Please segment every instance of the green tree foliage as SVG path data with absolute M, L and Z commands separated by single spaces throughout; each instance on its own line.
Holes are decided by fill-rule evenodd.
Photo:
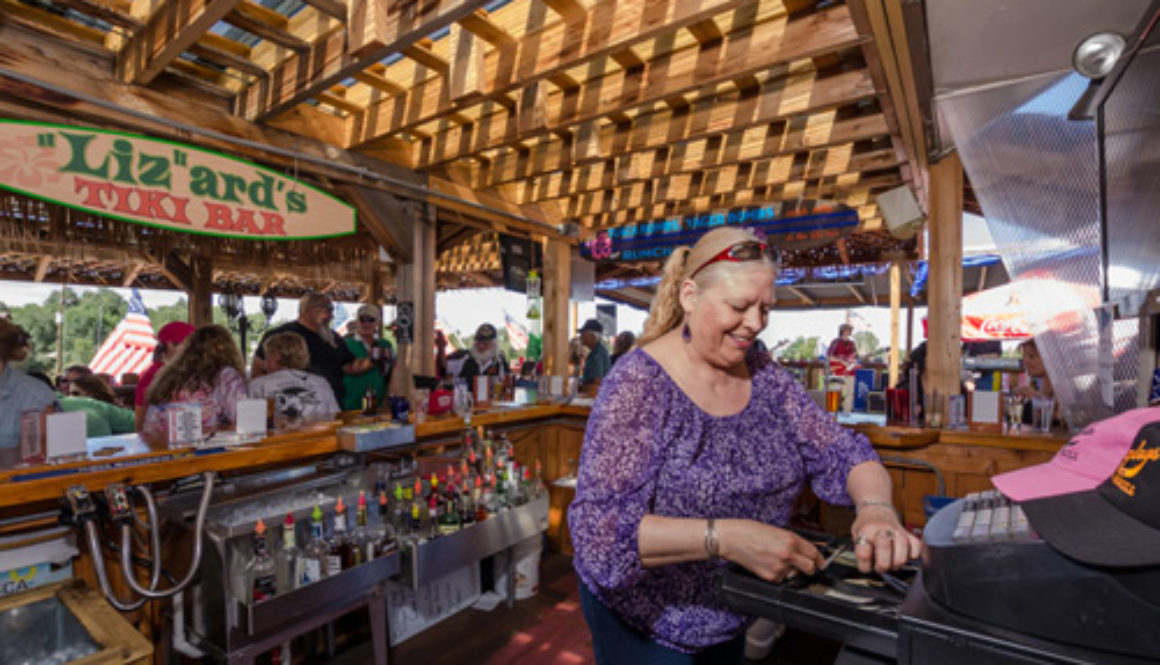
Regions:
M 41 304 L 32 304 L 10 308 L 0 301 L 0 310 L 7 310 L 13 321 L 25 329 L 32 338 L 33 353 L 25 365 L 28 370 L 55 373 L 56 368 L 57 310 L 63 296 L 64 301 L 63 367 L 75 364 L 89 364 L 100 346 L 125 316 L 129 303 L 117 293 L 109 289 L 100 289 L 79 295 L 72 289 L 66 288 L 61 291 L 55 291 Z M 188 321 L 188 305 L 184 298 L 176 303 L 151 309 L 147 312 L 155 332 L 171 321 Z M 268 328 L 266 317 L 260 313 L 248 315 L 250 327 L 247 336 L 247 358 L 251 358 L 261 336 Z M 215 306 L 214 321 L 230 329 L 236 342 L 240 343 L 237 322 L 227 322 L 224 314 Z
M 815 336 L 813 337 L 799 337 L 788 345 L 779 357 L 788 360 L 810 360 L 815 358 L 817 353 L 819 338 Z
M 869 356 L 880 350 L 880 341 L 872 332 L 863 330 L 854 333 L 853 336 L 859 356 Z

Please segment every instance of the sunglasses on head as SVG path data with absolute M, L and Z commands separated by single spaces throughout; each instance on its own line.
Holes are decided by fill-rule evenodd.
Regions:
M 358 321 L 362 323 L 378 323 L 378 319 L 374 317 L 366 316 L 359 316 Z
M 726 248 L 702 264 L 690 275 L 690 279 L 708 266 L 721 261 L 742 262 L 760 260 L 763 256 L 768 258 L 776 267 L 780 267 L 780 256 L 775 248 L 765 243 L 756 241 L 742 241 Z

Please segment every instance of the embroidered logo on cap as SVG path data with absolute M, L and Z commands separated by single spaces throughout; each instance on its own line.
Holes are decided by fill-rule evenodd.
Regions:
M 1140 438 L 1140 442 L 1127 453 L 1111 479 L 1114 486 L 1122 492 L 1130 496 L 1135 496 L 1137 486 L 1129 480 L 1135 478 L 1149 463 L 1160 460 L 1160 449 L 1146 447 L 1149 442 L 1148 437 Z

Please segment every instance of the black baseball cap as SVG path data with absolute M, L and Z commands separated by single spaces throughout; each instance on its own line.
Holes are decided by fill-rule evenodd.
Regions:
M 1148 566 L 1160 565 L 1160 421 L 1140 427 L 1132 445 L 1113 474 L 1094 490 L 1064 494 L 1028 501 L 1021 503 L 1031 525 L 1047 543 L 1068 557 L 1091 565 L 1121 567 Z
M 578 334 L 591 331 L 603 335 L 603 325 L 596 319 L 589 319 L 577 330 Z
M 487 322 L 479 326 L 476 331 L 474 337 L 474 341 L 491 341 L 497 339 L 497 332 L 495 327 Z

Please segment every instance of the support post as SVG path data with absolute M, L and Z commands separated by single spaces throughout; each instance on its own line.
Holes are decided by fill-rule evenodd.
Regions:
M 569 244 L 560 240 L 548 239 L 544 253 L 543 305 L 543 365 L 545 374 L 566 376 L 568 372 L 569 309 L 571 278 L 571 249 Z
M 960 391 L 961 359 L 962 234 L 962 206 L 963 176 L 961 162 L 956 152 L 930 167 L 930 243 L 928 295 L 928 376 L 925 389 L 928 394 L 936 395 L 939 401 L 927 406 L 927 412 L 942 412 L 942 399 Z
M 893 387 L 897 384 L 899 372 L 899 359 L 901 300 L 901 268 L 899 262 L 895 261 L 891 265 L 889 270 L 890 280 L 890 349 L 888 363 L 889 386 Z
M 188 304 L 189 322 L 196 327 L 213 324 L 213 316 L 212 287 L 213 281 L 212 258 L 197 256 L 190 259 L 191 276 L 191 288 L 187 293 L 189 299 Z
M 402 207 L 411 227 L 410 262 L 401 264 L 397 274 L 397 302 L 412 302 L 412 342 L 409 346 L 399 345 L 399 365 L 395 373 L 399 381 L 392 381 L 392 394 L 409 395 L 412 387 L 408 381 L 414 374 L 434 375 L 433 337 L 435 310 L 435 254 L 436 236 L 435 207 L 421 202 L 406 202 Z

